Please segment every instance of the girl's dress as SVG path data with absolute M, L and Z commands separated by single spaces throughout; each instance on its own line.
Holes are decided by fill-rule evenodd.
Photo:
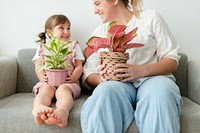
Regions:
M 66 56 L 67 59 L 65 63 L 67 64 L 68 75 L 72 75 L 72 73 L 75 67 L 75 59 L 82 60 L 84 60 L 84 57 L 79 46 L 77 41 L 74 41 L 68 45 L 69 49 L 69 50 L 73 53 Z M 80 82 L 75 82 L 77 83 L 63 83 L 67 86 L 72 90 L 73 95 L 74 99 L 80 96 L 81 89 L 79 83 Z M 43 53 L 48 53 L 48 51 L 40 45 L 37 50 L 36 54 L 33 58 L 32 60 L 33 62 L 37 59 L 39 58 L 43 58 L 44 59 L 41 55 Z M 33 88 L 33 94 L 36 95 L 38 93 L 39 89 L 42 85 L 47 84 L 46 82 L 41 82 L 39 81 Z M 57 87 L 51 86 L 55 89 L 57 89 Z

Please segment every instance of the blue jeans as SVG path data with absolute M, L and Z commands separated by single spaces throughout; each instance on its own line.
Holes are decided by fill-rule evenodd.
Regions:
M 104 82 L 97 86 L 94 91 L 92 95 L 87 99 L 82 108 L 81 115 L 81 125 L 83 133 L 125 133 L 128 128 L 134 119 L 135 119 L 138 129 L 140 133 L 179 133 L 180 129 L 180 125 L 179 121 L 181 106 L 181 98 L 178 86 L 177 86 L 173 80 L 167 77 L 163 76 L 156 76 L 151 78 L 150 78 L 142 83 L 139 88 L 135 88 L 132 83 L 123 83 L 116 81 L 110 81 Z

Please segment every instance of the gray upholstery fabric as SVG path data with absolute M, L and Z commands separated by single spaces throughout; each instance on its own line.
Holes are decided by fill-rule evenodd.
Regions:
M 0 133 L 81 133 L 80 122 L 79 120 L 80 116 L 80 111 L 82 106 L 81 106 L 86 99 L 87 98 L 86 96 L 82 96 L 78 99 L 76 100 L 73 108 L 69 118 L 69 123 L 68 128 L 59 128 L 58 126 L 52 125 L 35 125 L 32 113 L 32 109 L 33 95 L 30 93 L 17 93 L 0 101 L 0 113 L 4 115 L 0 115 Z M 55 107 L 54 104 L 53 107 Z
M 185 97 L 183 97 L 183 104 L 181 114 L 181 120 L 180 118 L 181 124 L 181 133 L 199 133 L 200 131 L 200 105 L 193 102 L 189 99 Z
M 32 92 L 32 89 L 36 82 L 38 81 L 35 73 L 34 62 L 33 64 L 32 59 L 35 53 L 35 49 L 31 49 L 31 48 L 29 49 L 23 49 L 18 52 L 18 69 L 17 86 L 17 92 Z
M 188 89 L 188 97 L 195 102 L 199 104 L 200 104 L 200 84 L 199 86 L 200 82 L 200 62 L 196 61 L 190 61 L 189 64 L 188 69 L 189 67 L 188 74 L 188 82 L 190 83 L 188 87 L 189 91 Z
M 16 62 L 17 62 L 15 58 L 13 57 L 0 57 L 0 78 L 1 76 L 0 81 L 0 99 L 1 99 L 7 96 L 14 94 L 16 92 L 16 88 L 17 72 L 17 67 Z
M 182 57 L 181 58 L 179 62 L 178 70 L 174 73 L 173 73 L 176 79 L 176 82 L 180 89 L 181 95 L 183 96 L 187 96 L 188 90 L 187 91 L 188 85 L 188 60 L 187 56 L 183 53 L 178 54 Z
M 33 118 L 32 111 L 32 104 L 34 97 L 31 92 L 34 84 L 38 81 L 34 71 L 34 65 L 31 60 L 35 52 L 35 49 L 30 48 L 20 50 L 17 59 L 8 57 L 0 58 L 0 96 L 0 133 L 58 133 L 81 133 L 80 122 L 80 114 L 81 108 L 83 104 L 88 97 L 90 92 L 82 91 L 81 97 L 76 100 L 73 108 L 70 114 L 69 119 L 69 125 L 65 128 L 60 128 L 54 125 L 36 125 Z M 200 62 L 188 62 L 187 56 L 183 53 L 181 53 L 182 58 L 181 58 L 179 67 L 177 72 L 174 73 L 177 80 L 177 83 L 180 88 L 183 99 L 183 104 L 181 114 L 181 133 L 199 133 L 200 129 L 200 91 L 200 71 L 199 73 L 200 66 Z M 138 133 L 135 122 L 134 120 L 132 124 L 128 129 L 127 133 Z M 52 106 L 55 107 L 55 105 Z

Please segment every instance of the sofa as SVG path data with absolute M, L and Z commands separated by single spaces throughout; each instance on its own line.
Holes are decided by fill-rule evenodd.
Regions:
M 0 57 L 0 133 L 81 133 L 80 120 L 80 114 L 81 108 L 83 104 L 88 97 L 92 92 L 86 91 L 85 88 L 82 88 L 81 96 L 76 100 L 73 108 L 70 114 L 69 119 L 69 125 L 65 128 L 61 128 L 55 125 L 39 125 L 35 124 L 32 113 L 32 104 L 34 97 L 32 93 L 32 88 L 38 80 L 35 74 L 34 69 L 34 65 L 31 60 L 35 52 L 35 48 L 27 48 L 19 50 L 17 57 Z M 174 74 L 177 80 L 176 84 L 177 83 L 180 88 L 181 94 L 183 99 L 183 103 L 182 108 L 180 119 L 181 127 L 181 133 L 200 133 L 200 61 L 188 61 L 187 55 L 180 52 L 181 58 L 178 70 Z M 126 133 L 138 133 L 135 122 L 134 120 Z M 51 105 L 55 108 L 55 103 Z

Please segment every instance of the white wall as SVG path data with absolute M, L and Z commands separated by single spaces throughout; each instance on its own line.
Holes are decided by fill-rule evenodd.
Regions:
M 38 33 L 44 30 L 44 24 L 46 20 L 50 15 L 57 14 L 65 14 L 71 20 L 72 26 L 72 39 L 76 39 L 80 41 L 78 42 L 83 45 L 87 41 L 95 27 L 101 23 L 101 21 L 99 17 L 93 14 L 93 9 L 92 0 L 1 0 L 0 3 L 0 56 L 16 56 L 19 49 L 26 48 L 36 47 L 35 40 L 39 38 L 37 38 Z M 181 47 L 180 50 L 188 54 L 190 60 L 197 59 L 199 58 L 200 42 L 200 0 L 144 0 L 144 8 L 153 8 L 159 11 L 167 23 L 172 33 Z

